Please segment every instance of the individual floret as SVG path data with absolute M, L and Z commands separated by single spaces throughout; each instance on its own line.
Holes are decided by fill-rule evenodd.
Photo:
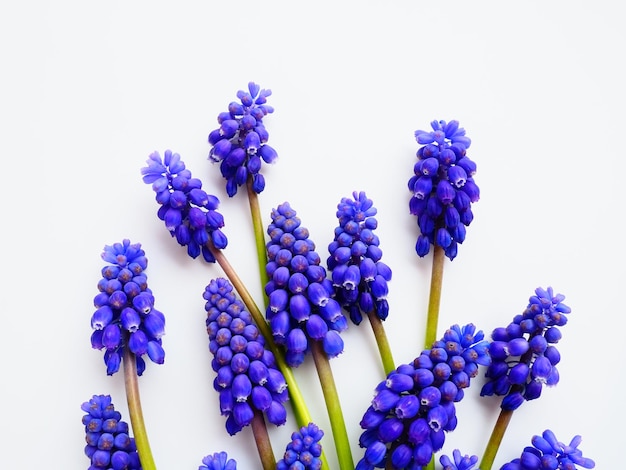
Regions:
M 210 195 L 202 189 L 202 183 L 198 178 L 193 178 L 191 173 L 186 167 L 179 154 L 166 150 L 162 161 L 158 152 L 152 152 L 147 161 L 148 166 L 141 169 L 144 183 L 151 184 L 156 194 L 156 200 L 160 207 L 157 213 L 158 217 L 163 220 L 168 230 L 181 246 L 186 246 L 188 254 L 195 259 L 201 254 L 207 262 L 216 262 L 207 243 L 212 243 L 218 250 L 227 247 L 227 238 L 221 230 L 224 225 L 224 217 L 217 211 L 219 204 L 219 200 L 216 196 Z
M 433 453 L 441 449 L 445 441 L 445 433 L 454 430 L 457 425 L 455 403 L 462 399 L 471 379 L 477 375 L 479 365 L 489 365 L 488 342 L 484 340 L 482 331 L 476 332 L 475 325 L 469 324 L 461 328 L 457 324 L 448 329 L 442 339 L 434 343 L 432 348 L 423 351 L 412 363 L 402 365 L 387 375 L 386 379 L 377 386 L 375 395 L 360 424 L 365 431 L 360 436 L 360 446 L 366 449 L 364 456 L 357 464 L 357 470 L 371 470 L 378 468 L 408 468 L 420 470 L 430 462 Z
M 102 258 L 107 264 L 101 271 L 102 277 L 98 284 L 99 293 L 94 298 L 95 311 L 91 319 L 92 332 L 91 340 L 92 348 L 101 350 L 105 349 L 104 358 L 108 375 L 112 375 L 118 371 L 123 357 L 124 348 L 128 347 L 136 357 L 137 373 L 141 376 L 145 368 L 144 354 L 152 361 L 161 365 L 164 361 L 165 355 L 162 345 L 162 337 L 165 333 L 165 319 L 164 314 L 154 308 L 154 296 L 148 286 L 145 271 L 148 262 L 140 243 L 132 244 L 127 238 L 123 242 L 104 247 Z
M 456 257 L 459 244 L 465 240 L 466 228 L 473 220 L 471 204 L 479 200 L 479 189 L 473 180 L 477 165 L 465 155 L 472 142 L 456 120 L 448 122 L 442 120 L 431 122 L 432 131 L 417 130 L 414 135 L 418 143 L 423 145 L 417 152 L 418 161 L 414 166 L 414 174 L 407 183 L 412 195 L 409 205 L 410 212 L 416 216 L 420 232 L 416 245 L 416 252 L 421 258 L 429 253 L 431 244 L 440 246 L 451 261 Z
M 82 404 L 81 409 L 88 414 L 83 416 L 82 422 L 85 427 L 86 437 L 85 455 L 91 460 L 90 470 L 104 469 L 121 470 L 141 470 L 140 462 L 136 447 L 134 438 L 130 437 L 128 424 L 121 419 L 121 414 L 114 407 L 110 395 L 94 395 L 89 401 Z
M 264 288 L 269 300 L 265 315 L 269 322 L 275 342 L 286 347 L 286 363 L 292 367 L 298 367 L 304 360 L 305 355 L 309 350 L 311 340 L 321 342 L 324 351 L 330 358 L 335 357 L 343 351 L 343 341 L 339 333 L 347 328 L 347 321 L 338 302 L 333 297 L 333 289 L 331 281 L 326 277 L 326 270 L 320 263 L 320 258 L 306 228 L 302 224 L 294 211 L 286 201 L 271 212 L 272 221 L 267 230 L 270 239 L 267 245 L 268 262 L 266 268 L 269 280 Z
M 198 470 L 237 470 L 237 465 L 235 460 L 229 459 L 226 452 L 213 453 L 215 454 L 205 456 L 202 460 L 202 465 L 198 467 Z
M 265 341 L 242 302 L 236 298 L 232 286 L 229 281 L 222 277 L 211 281 L 205 290 L 203 297 L 206 301 L 205 308 L 207 312 L 206 326 L 209 337 L 209 348 L 213 356 L 212 367 L 216 374 L 214 381 L 214 388 L 219 394 L 220 412 L 227 417 L 226 429 L 232 436 L 252 422 L 255 411 L 263 412 L 271 424 L 282 425 L 286 420 L 286 411 L 283 403 L 288 399 L 287 384 L 282 372 L 277 368 L 273 353 L 265 348 Z
M 558 441 L 554 433 L 550 430 L 545 430 L 541 436 L 535 435 L 532 439 L 532 445 L 525 448 L 521 456 L 504 465 L 500 470 L 537 470 L 548 469 L 575 470 L 580 467 L 587 469 L 591 469 L 595 467 L 595 462 L 589 458 L 583 457 L 582 452 L 578 447 L 582 440 L 581 436 L 575 436 L 568 445 Z
M 382 251 L 379 246 L 379 239 L 374 233 L 378 223 L 375 216 L 377 212 L 371 199 L 368 199 L 364 192 L 353 192 L 353 198 L 342 198 L 337 207 L 337 217 L 340 225 L 335 229 L 334 241 L 328 247 L 330 255 L 326 262 L 331 275 L 336 299 L 348 313 L 353 323 L 360 324 L 364 314 L 374 312 L 382 320 L 386 320 L 389 310 L 387 299 L 388 286 L 392 273 L 390 268 L 381 261 Z
M 228 111 L 220 113 L 217 119 L 220 126 L 209 134 L 208 140 L 212 147 L 209 154 L 209 159 L 215 162 L 220 162 L 220 170 L 222 175 L 226 180 L 226 193 L 231 197 L 237 193 L 238 187 L 245 185 L 250 178 L 253 191 L 259 193 L 263 191 L 265 186 L 265 180 L 261 172 L 262 162 L 273 163 L 277 157 L 276 151 L 267 144 L 269 135 L 262 121 L 264 117 L 274 111 L 273 107 L 267 105 L 267 97 L 271 95 L 271 89 L 262 89 L 255 82 L 249 82 L 247 91 L 240 90 L 237 94 L 240 102 L 231 102 L 228 107 Z
M 541 394 L 544 385 L 551 386 L 558 384 L 559 374 L 556 366 L 560 361 L 560 354 L 555 345 L 561 338 L 560 326 L 565 325 L 571 309 L 563 303 L 565 296 L 554 293 L 552 287 L 546 289 L 537 288 L 534 295 L 530 297 L 528 305 L 522 314 L 516 316 L 508 326 L 497 328 L 493 331 L 489 351 L 492 358 L 492 363 L 485 374 L 488 379 L 481 391 L 482 396 L 504 396 L 500 407 L 506 410 L 515 410 L 525 401 L 538 398 Z
M 310 423 L 306 426 L 301 427 L 299 431 L 292 433 L 291 437 L 292 441 L 287 446 L 283 458 L 277 462 L 276 470 L 317 470 L 321 468 L 322 464 L 321 456 L 322 450 L 321 440 L 324 433 L 315 423 Z

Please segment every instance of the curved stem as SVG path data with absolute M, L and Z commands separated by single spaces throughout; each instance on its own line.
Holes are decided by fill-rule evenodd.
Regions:
M 261 412 L 260 413 L 257 409 L 251 422 L 251 425 L 257 448 L 262 465 L 263 470 L 275 470 L 276 466 L 275 457 L 272 449 L 271 444 L 265 421 Z
M 379 351 L 385 374 L 386 375 L 395 370 L 395 367 L 390 346 L 382 321 L 378 316 L 374 310 L 368 314 L 368 316 L 377 344 Z
M 425 348 L 431 348 L 433 343 L 437 338 L 437 329 L 442 286 L 445 255 L 443 248 L 439 246 L 435 245 L 432 265 L 431 280 L 425 339 Z
M 502 409 L 495 424 L 483 456 L 479 466 L 480 470 L 491 470 L 492 466 L 501 443 L 505 432 L 513 414 L 513 410 L 506 410 Z
M 262 288 L 266 285 L 269 279 L 266 271 L 267 259 L 263 225 L 259 202 L 258 195 L 254 190 L 252 186 L 252 177 L 249 175 L 246 185 L 255 239 L 259 271 L 259 276 Z M 267 304 L 267 296 L 263 290 L 265 304 Z
M 131 424 L 133 431 L 133 435 L 143 470 L 156 470 L 146 431 L 140 400 L 135 356 L 128 347 L 124 347 L 123 365 L 127 400 L 130 416 Z
M 338 458 L 340 470 L 354 470 L 354 466 L 348 437 L 339 398 L 327 355 L 323 350 L 319 341 L 312 341 L 311 349 L 322 390 L 327 408 Z

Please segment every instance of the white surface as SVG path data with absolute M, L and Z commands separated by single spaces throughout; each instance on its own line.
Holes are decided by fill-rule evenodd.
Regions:
M 227 198 L 218 169 L 207 161 L 207 133 L 216 126 L 216 117 L 251 79 L 274 92 L 269 101 L 277 110 L 265 121 L 280 160 L 264 170 L 268 185 L 260 200 L 264 214 L 287 199 L 297 210 L 324 259 L 334 228 L 336 203 L 354 190 L 365 190 L 378 209 L 383 258 L 394 270 L 389 297 L 391 312 L 385 326 L 398 364 L 418 355 L 422 341 L 431 260 L 415 256 L 416 225 L 407 209 L 409 180 L 417 147 L 412 133 L 435 119 L 458 119 L 473 141 L 469 154 L 477 163 L 481 200 L 474 206 L 475 218 L 457 258 L 445 268 L 440 330 L 451 324 L 472 322 L 488 333 L 521 311 L 535 287 L 552 285 L 573 309 L 561 343 L 561 383 L 515 413 L 494 468 L 517 456 L 533 435 L 551 427 L 562 441 L 581 433 L 583 454 L 596 459 L 598 469 L 615 468 L 626 442 L 621 427 L 626 417 L 623 398 L 624 264 L 622 233 L 624 210 L 624 53 L 626 38 L 618 2 L 360 2 L 114 2 L 36 2 L 0 6 L 1 117 L 3 164 L 3 278 L 0 299 L 3 429 L 0 469 L 85 469 L 80 404 L 95 394 L 110 394 L 128 421 L 122 374 L 106 377 L 101 352 L 90 349 L 90 320 L 104 245 L 126 238 L 142 243 L 149 259 L 148 281 L 167 320 L 165 366 L 150 364 L 139 385 L 155 461 L 161 470 L 195 469 L 204 455 L 225 449 L 245 469 L 259 468 L 250 430 L 228 437 L 213 389 L 201 294 L 209 279 L 222 275 L 219 267 L 188 258 L 157 218 L 152 190 L 142 183 L 139 171 L 151 151 L 171 148 L 220 200 L 230 244 L 225 253 L 260 302 L 246 197 Z M 368 325 L 345 333 L 346 352 L 332 363 L 357 463 L 362 454 L 358 446 L 359 421 L 382 375 Z M 478 398 L 479 378 L 458 407 L 459 428 L 448 436 L 445 451 L 481 454 L 498 411 L 496 401 Z M 311 360 L 296 372 L 317 423 L 331 435 Z M 271 431 L 275 453 L 280 456 L 295 424 L 290 414 L 288 425 Z M 325 447 L 331 466 L 336 467 L 333 447 L 327 440 Z

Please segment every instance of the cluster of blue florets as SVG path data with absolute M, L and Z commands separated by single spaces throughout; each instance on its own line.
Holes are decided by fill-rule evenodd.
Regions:
M 154 363 L 163 364 L 165 355 L 161 339 L 165 332 L 165 319 L 163 314 L 154 308 L 154 297 L 147 285 L 147 277 L 144 272 L 148 262 L 140 243 L 133 244 L 126 238 L 123 242 L 104 247 L 102 259 L 108 263 L 101 271 L 102 277 L 98 284 L 99 294 L 93 299 L 96 310 L 91 317 L 91 325 L 94 331 L 91 337 L 91 344 L 94 349 L 105 349 L 104 359 L 108 376 L 116 373 L 119 369 L 123 355 L 123 349 L 127 346 L 136 358 L 137 372 L 140 376 L 145 369 L 145 362 L 142 356 L 147 355 Z
M 372 202 L 364 192 L 353 192 L 353 198 L 342 198 L 337 207 L 337 217 L 340 225 L 335 229 L 334 239 L 328 248 L 330 254 L 327 264 L 336 293 L 335 298 L 349 314 L 352 322 L 358 325 L 362 321 L 363 313 L 375 312 L 380 319 L 384 320 L 388 317 L 389 308 L 387 300 L 388 286 L 392 273 L 390 268 L 381 261 L 382 251 L 379 246 L 379 238 L 374 233 L 378 223 L 375 217 L 377 211 Z
M 480 395 L 493 395 L 504 396 L 501 407 L 507 410 L 515 410 L 525 401 L 539 398 L 544 385 L 552 386 L 558 384 L 559 376 L 556 366 L 560 361 L 560 354 L 554 344 L 560 340 L 562 335 L 558 327 L 565 325 L 567 321 L 567 314 L 571 312 L 570 308 L 561 302 L 566 298 L 561 294 L 554 295 L 553 288 L 537 288 L 534 295 L 530 297 L 528 306 L 522 314 L 515 316 L 514 320 L 506 327 L 497 328 L 493 331 L 489 351 L 492 358 L 492 363 L 487 370 L 486 376 L 489 380 L 484 384 Z
M 462 455 L 458 448 L 453 451 L 453 458 L 451 459 L 446 455 L 442 455 L 440 458 L 440 462 L 443 468 L 442 470 L 473 470 L 475 466 L 478 462 L 478 457 L 475 455 Z
M 448 329 L 442 339 L 434 343 L 431 349 L 425 350 L 410 364 L 401 365 L 387 376 L 386 380 L 380 383 L 376 389 L 376 393 L 360 424 L 364 431 L 360 438 L 360 446 L 366 448 L 364 456 L 357 465 L 357 470 L 372 470 L 376 468 L 385 468 L 391 460 L 392 468 L 408 468 L 419 470 L 430 462 L 433 453 L 441 449 L 445 441 L 445 432 L 454 430 L 457 425 L 455 403 L 464 397 L 464 389 L 470 385 L 470 380 L 477 375 L 479 365 L 489 365 L 488 342 L 484 340 L 482 331 L 476 332 L 475 325 L 469 324 L 461 328 L 457 324 Z
M 212 147 L 208 157 L 215 162 L 220 162 L 220 170 L 222 175 L 226 180 L 226 190 L 229 196 L 234 196 L 237 192 L 239 186 L 245 185 L 250 177 L 253 191 L 259 193 L 263 191 L 265 186 L 265 180 L 260 171 L 263 162 L 270 163 L 274 162 L 277 157 L 276 151 L 267 144 L 269 135 L 262 121 L 264 117 L 274 111 L 273 107 L 266 104 L 267 97 L 271 95 L 271 90 L 262 89 L 255 82 L 249 82 L 247 91 L 240 90 L 237 94 L 240 102 L 231 102 L 228 107 L 228 111 L 218 114 L 218 121 L 220 126 L 209 134 L 208 140 Z
M 541 436 L 535 435 L 532 439 L 532 446 L 526 447 L 520 457 L 504 465 L 500 470 L 538 470 L 547 469 L 576 470 L 578 465 L 583 468 L 590 469 L 595 467 L 595 463 L 592 459 L 584 457 L 581 450 L 577 448 L 581 442 L 581 436 L 575 436 L 568 445 L 558 441 L 554 433 L 550 430 L 545 430 Z
M 128 424 L 121 419 L 121 414 L 115 410 L 110 395 L 94 395 L 89 401 L 82 404 L 81 409 L 88 414 L 83 416 L 82 421 L 85 427 L 86 439 L 85 453 L 92 463 L 88 470 L 142 470 L 134 439 L 130 437 Z
M 221 229 L 224 225 L 224 218 L 217 210 L 220 201 L 216 196 L 210 195 L 203 190 L 201 180 L 194 178 L 181 159 L 179 154 L 166 150 L 162 161 L 158 152 L 153 152 L 147 161 L 148 166 L 141 169 L 144 183 L 151 184 L 156 194 L 156 200 L 160 205 L 157 215 L 165 224 L 170 233 L 181 246 L 186 246 L 188 254 L 195 259 L 201 254 L 207 262 L 215 262 L 215 258 L 207 244 L 212 243 L 218 250 L 227 247 L 227 239 Z
M 338 302 L 332 298 L 334 292 L 332 283 L 327 277 L 325 268 L 320 265 L 320 258 L 315 249 L 315 245 L 309 237 L 309 231 L 303 226 L 295 211 L 286 202 L 272 210 L 271 217 L 272 221 L 267 230 L 270 240 L 267 244 L 268 261 L 266 268 L 269 280 L 265 287 L 265 291 L 268 296 L 268 306 L 266 310 L 266 317 L 269 322 L 275 342 L 284 346 L 286 351 L 285 358 L 288 366 L 295 367 L 300 365 L 309 349 L 309 340 L 321 342 L 324 350 L 328 357 L 335 357 L 343 351 L 344 343 L 339 333 L 347 328 L 347 321 Z
M 291 441 L 287 446 L 283 458 L 277 462 L 276 470 L 317 470 L 321 468 L 322 464 L 321 456 L 322 452 L 321 440 L 325 433 L 314 423 L 310 423 L 302 427 L 291 435 Z
M 479 200 L 479 189 L 473 178 L 477 165 L 465 155 L 472 142 L 456 120 L 448 122 L 442 120 L 431 122 L 432 131 L 416 130 L 415 136 L 418 143 L 423 145 L 417 152 L 418 161 L 414 166 L 414 174 L 408 182 L 409 189 L 413 194 L 409 204 L 410 212 L 415 215 L 421 232 L 416 243 L 416 252 L 421 258 L 429 253 L 431 244 L 442 247 L 446 256 L 452 260 L 456 257 L 459 244 L 465 240 L 466 228 L 473 220 L 471 204 Z
M 205 456 L 202 460 L 202 465 L 198 467 L 198 470 L 237 470 L 237 464 L 235 460 L 228 458 L 227 452 L 220 452 Z
M 273 353 L 265 348 L 265 341 L 242 302 L 236 298 L 231 283 L 222 277 L 211 281 L 205 290 L 203 297 L 206 301 L 205 308 L 207 312 L 206 326 L 209 337 L 209 348 L 214 357 L 211 365 L 217 375 L 214 381 L 214 388 L 218 392 L 221 413 L 227 416 L 226 429 L 233 436 L 252 421 L 256 410 L 265 413 L 269 422 L 276 425 L 283 425 L 286 420 L 286 411 L 283 403 L 288 399 L 287 384 L 283 375 L 277 367 Z

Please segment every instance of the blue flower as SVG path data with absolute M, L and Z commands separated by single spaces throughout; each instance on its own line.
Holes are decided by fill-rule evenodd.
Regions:
M 540 396 L 544 385 L 553 386 L 559 382 L 559 374 L 556 366 L 560 360 L 560 354 L 554 345 L 561 339 L 561 333 L 558 327 L 565 325 L 571 309 L 562 302 L 566 298 L 561 294 L 554 294 L 552 287 L 546 289 L 537 288 L 534 295 L 530 297 L 528 305 L 522 314 L 515 316 L 512 322 L 506 327 L 497 328 L 493 331 L 489 351 L 492 358 L 492 363 L 485 374 L 488 379 L 481 391 L 482 396 L 504 396 L 501 407 L 507 410 L 515 410 L 525 401 L 535 399 Z
M 476 169 L 475 163 L 467 157 L 466 153 L 472 142 L 465 134 L 465 130 L 455 120 L 448 122 L 442 120 L 431 122 L 432 131 L 417 130 L 414 135 L 418 143 L 422 145 L 417 152 L 418 161 L 414 166 L 414 174 L 408 182 L 408 186 L 413 195 L 410 200 L 409 207 L 411 213 L 417 216 L 417 222 L 421 233 L 416 244 L 416 252 L 421 258 L 429 253 L 431 244 L 443 247 L 446 256 L 451 260 L 456 257 L 459 244 L 465 240 L 466 228 L 473 220 L 471 204 L 479 200 L 479 189 L 473 179 Z
M 296 367 L 300 365 L 309 349 L 309 340 L 321 342 L 325 352 L 330 358 L 335 357 L 343 351 L 343 341 L 338 333 L 347 328 L 347 321 L 338 302 L 332 298 L 334 291 L 331 281 L 326 277 L 326 269 L 320 265 L 320 257 L 315 250 L 315 245 L 309 237 L 309 231 L 304 227 L 289 203 L 285 202 L 271 212 L 272 221 L 267 230 L 270 240 L 267 244 L 268 261 L 266 268 L 269 280 L 264 288 L 269 300 L 266 314 L 276 343 L 284 346 L 286 350 L 286 361 L 289 366 Z
M 322 453 L 322 447 L 320 442 L 324 433 L 318 426 L 313 423 L 307 425 L 300 428 L 299 432 L 294 432 L 291 436 L 292 441 L 287 446 L 283 458 L 277 462 L 276 470 L 315 470 L 320 469 L 322 465 L 322 461 L 320 457 Z
M 214 357 L 211 365 L 217 375 L 214 381 L 214 388 L 219 394 L 220 412 L 227 417 L 226 429 L 232 436 L 250 424 L 256 410 L 264 413 L 272 424 L 281 425 L 286 422 L 286 411 L 283 403 L 288 399 L 287 384 L 283 374 L 278 370 L 273 353 L 265 348 L 264 339 L 242 302 L 235 297 L 232 284 L 222 277 L 211 281 L 205 290 L 203 297 L 206 301 L 205 308 L 207 312 L 206 326 L 209 337 L 209 348 Z
M 186 167 L 179 154 L 166 150 L 162 161 L 158 152 L 153 152 L 147 161 L 148 166 L 141 169 L 144 183 L 151 184 L 156 194 L 156 200 L 160 206 L 157 215 L 165 224 L 170 233 L 181 246 L 187 246 L 187 252 L 191 257 L 196 258 L 202 253 L 204 259 L 208 262 L 216 262 L 207 244 L 212 243 L 218 250 L 227 247 L 227 239 L 221 229 L 224 225 L 224 218 L 217 210 L 220 200 L 215 196 L 207 194 L 202 188 L 202 183 L 198 178 L 193 178 L 191 173 Z
M 457 324 L 448 329 L 441 340 L 435 342 L 431 349 L 424 350 L 412 363 L 401 365 L 376 387 L 376 394 L 360 423 L 363 430 L 359 442 L 366 449 L 364 456 L 357 465 L 357 470 L 372 470 L 376 468 L 384 468 L 390 463 L 395 468 L 413 468 L 419 470 L 430 462 L 433 453 L 441 449 L 445 441 L 445 433 L 454 430 L 457 425 L 455 403 L 462 399 L 471 379 L 477 375 L 479 365 L 489 365 L 488 342 L 484 340 L 482 331 L 477 331 L 472 323 L 461 328 Z
M 595 462 L 591 459 L 582 456 L 582 451 L 577 448 L 582 439 L 581 436 L 575 436 L 568 445 L 558 441 L 554 433 L 550 430 L 547 430 L 542 433 L 542 437 L 537 435 L 532 438 L 532 445 L 525 448 L 521 456 L 504 465 L 500 470 L 531 470 L 552 469 L 575 470 L 579 466 L 583 468 L 590 469 L 595 467 Z
M 335 298 L 349 313 L 351 320 L 358 325 L 362 320 L 362 315 L 375 311 L 380 319 L 385 320 L 389 312 L 389 308 L 386 297 L 388 292 L 387 282 L 391 280 L 392 270 L 381 261 L 382 251 L 379 247 L 379 238 L 373 233 L 377 226 L 376 210 L 371 199 L 368 199 L 364 192 L 353 192 L 353 199 L 343 197 L 337 207 L 337 216 L 340 225 L 335 229 L 334 241 L 328 247 L 330 255 L 327 262 L 335 291 Z
M 114 407 L 110 395 L 94 395 L 89 401 L 82 404 L 81 409 L 88 414 L 83 416 L 82 421 L 85 427 L 86 439 L 85 453 L 91 460 L 90 469 L 115 469 L 140 470 L 141 466 L 134 439 L 130 437 L 128 424 L 121 420 L 121 414 Z
M 91 319 L 92 332 L 91 343 L 94 349 L 105 349 L 104 360 L 107 367 L 107 374 L 112 375 L 119 370 L 123 354 L 123 348 L 128 347 L 136 358 L 138 376 L 142 374 L 146 367 L 142 356 L 146 355 L 154 362 L 160 364 L 164 362 L 165 353 L 162 347 L 162 337 L 165 333 L 165 319 L 164 314 L 154 308 L 154 296 L 148 287 L 145 272 L 148 262 L 140 243 L 132 244 L 127 238 L 123 242 L 104 247 L 102 259 L 108 263 L 101 271 L 102 277 L 98 284 L 99 293 L 94 298 L 95 311 Z
M 215 454 L 205 456 L 202 460 L 203 465 L 199 466 L 197 470 L 237 470 L 237 465 L 235 460 L 229 459 L 226 452 L 213 453 Z
M 230 198 L 237 193 L 238 187 L 244 185 L 250 177 L 252 184 L 252 189 L 257 193 L 263 192 L 265 185 L 265 180 L 260 171 L 263 162 L 268 163 L 274 162 L 277 157 L 277 153 L 271 146 L 267 145 L 269 135 L 262 121 L 264 117 L 275 110 L 267 104 L 267 97 L 271 95 L 271 90 L 261 89 L 259 85 L 249 82 L 247 91 L 240 90 L 237 94 L 240 102 L 231 102 L 227 112 L 223 112 L 218 115 L 218 122 L 220 126 L 209 134 L 208 141 L 212 146 L 208 158 L 215 162 L 220 162 L 220 172 L 227 182 L 225 187 Z
M 460 451 L 456 448 L 453 452 L 453 461 L 446 455 L 442 455 L 440 458 L 440 462 L 443 467 L 443 470 L 473 470 L 475 465 L 478 461 L 478 457 L 474 455 L 472 456 L 466 455 L 462 456 Z

